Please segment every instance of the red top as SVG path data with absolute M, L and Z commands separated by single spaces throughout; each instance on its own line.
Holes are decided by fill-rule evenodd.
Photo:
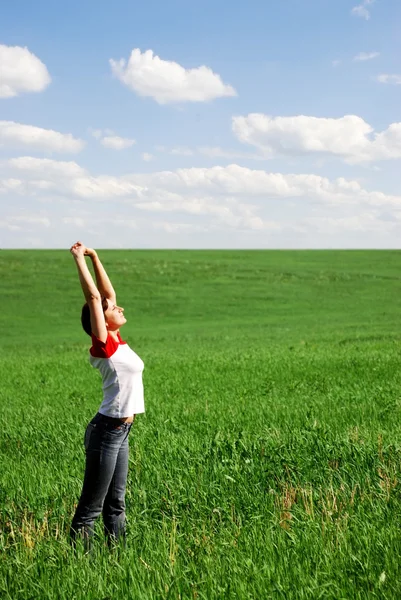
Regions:
M 92 342 L 92 346 L 90 349 L 90 353 L 93 357 L 102 358 L 109 358 L 115 353 L 118 348 L 120 344 L 126 344 L 126 342 L 122 340 L 119 332 L 117 332 L 118 341 L 115 341 L 113 337 L 108 332 L 108 336 L 106 342 L 103 342 L 96 337 L 92 332 L 91 336 Z

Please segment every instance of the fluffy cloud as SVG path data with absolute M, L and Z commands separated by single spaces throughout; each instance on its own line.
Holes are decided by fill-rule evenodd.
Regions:
M 390 84 L 401 85 L 401 75 L 393 74 L 380 74 L 377 78 L 377 80 L 381 83 L 386 83 Z
M 351 13 L 352 15 L 358 17 L 366 19 L 364 20 L 369 20 L 370 18 L 370 11 L 368 7 L 373 4 L 376 0 L 364 0 L 359 4 L 352 8 Z
M 176 62 L 163 60 L 150 50 L 141 53 L 140 49 L 133 49 L 128 62 L 121 58 L 118 62 L 110 58 L 110 64 L 114 75 L 123 83 L 139 95 L 153 98 L 160 104 L 180 102 L 205 102 L 219 97 L 230 96 L 236 96 L 236 92 L 232 86 L 223 83 L 220 76 L 212 71 L 209 67 L 203 66 L 190 69 L 186 69 Z
M 305 116 L 283 117 L 274 118 L 264 114 L 254 113 L 247 116 L 233 117 L 232 127 L 234 133 L 241 142 L 251 144 L 261 150 L 267 158 L 271 157 L 288 155 L 293 156 L 316 153 L 324 153 L 337 156 L 349 163 L 357 163 L 401 157 L 401 123 L 394 123 L 381 133 L 374 133 L 373 128 L 360 117 L 351 114 L 338 119 L 330 118 L 321 118 Z
M 46 67 L 41 61 L 25 47 L 0 45 L 0 98 L 10 98 L 26 92 L 39 92 L 45 89 L 49 84 L 51 80 L 50 76 Z
M 0 121 L 0 147 L 15 148 L 21 148 L 25 147 L 36 150 L 63 153 L 77 153 L 84 147 L 85 143 L 83 140 L 75 138 L 70 134 L 65 134 L 52 130 L 18 123 L 11 121 Z
M 355 56 L 354 55 L 353 61 L 354 61 L 358 62 L 371 60 L 381 55 L 380 54 L 379 52 L 372 52 L 368 53 L 364 52 L 360 52 L 360 53 Z

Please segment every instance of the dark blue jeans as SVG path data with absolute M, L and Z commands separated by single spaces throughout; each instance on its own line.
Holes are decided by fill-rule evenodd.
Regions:
M 129 453 L 128 438 L 132 423 L 126 423 L 110 420 L 99 413 L 88 424 L 85 434 L 84 441 L 86 453 L 86 465 L 82 493 L 72 522 L 70 531 L 71 539 L 74 545 L 77 537 L 83 539 L 85 550 L 90 550 L 94 531 L 94 524 L 97 517 L 102 513 L 105 532 L 109 545 L 117 541 L 125 541 L 126 528 L 125 505 L 125 494 L 128 469 L 128 457 Z

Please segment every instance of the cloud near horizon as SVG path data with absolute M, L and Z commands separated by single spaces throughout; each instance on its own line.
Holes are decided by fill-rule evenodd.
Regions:
M 206 212 L 216 212 L 217 205 L 238 206 L 238 201 L 247 207 L 246 198 L 261 199 L 290 198 L 307 199 L 312 197 L 327 204 L 358 203 L 375 206 L 389 205 L 401 208 L 401 197 L 364 189 L 358 181 L 341 178 L 331 179 L 313 174 L 286 174 L 246 168 L 235 164 L 205 168 L 188 168 L 147 173 L 133 173 L 118 177 L 107 175 L 94 176 L 75 162 L 60 161 L 30 157 L 20 157 L 0 162 L 0 171 L 6 172 L 0 181 L 3 191 L 9 189 L 31 191 L 36 195 L 39 189 L 67 197 L 98 200 L 109 199 L 128 201 L 144 210 L 161 211 L 181 210 L 184 205 L 191 212 L 197 212 L 197 206 L 209 207 Z
M 6 218 L 0 219 L 0 228 L 22 233 L 34 233 L 36 228 L 49 229 L 50 225 L 56 226 L 58 231 L 78 231 L 85 227 L 87 233 L 96 234 L 92 227 L 100 228 L 104 235 L 108 232 L 109 247 L 118 247 L 124 237 L 124 231 L 135 230 L 139 232 L 159 231 L 172 236 L 179 233 L 206 236 L 212 232 L 244 234 L 276 236 L 286 232 L 289 236 L 336 235 L 346 231 L 355 233 L 370 232 L 382 235 L 399 229 L 401 221 L 401 196 L 393 196 L 365 189 L 359 182 L 342 178 L 330 179 L 312 174 L 283 174 L 245 168 L 235 164 L 224 167 L 177 169 L 173 171 L 158 171 L 151 173 L 133 173 L 118 177 L 107 175 L 94 176 L 75 162 L 60 161 L 30 157 L 20 157 L 0 162 L 0 194 L 35 198 L 45 209 L 22 215 L 11 214 Z M 312 208 L 300 217 L 274 218 L 270 212 L 271 201 L 285 202 L 302 203 L 305 207 L 312 203 Z M 101 207 L 113 205 L 112 213 L 103 212 Z M 53 209 L 57 205 L 64 207 L 62 213 Z

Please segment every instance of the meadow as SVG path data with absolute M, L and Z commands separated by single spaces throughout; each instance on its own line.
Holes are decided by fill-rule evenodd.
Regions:
M 401 259 L 398 251 L 98 251 L 129 320 L 120 333 L 145 362 L 144 378 L 146 414 L 138 417 L 130 436 L 130 468 L 127 493 L 128 547 L 110 552 L 103 544 L 101 519 L 95 553 L 72 552 L 68 540 L 68 529 L 81 488 L 84 465 L 83 434 L 101 401 L 101 379 L 88 362 L 89 339 L 81 328 L 79 317 L 83 299 L 74 262 L 68 251 L 0 250 L 0 382 L 0 598 L 8 600 L 245 599 L 298 599 L 401 598 L 401 373 L 400 369 Z

